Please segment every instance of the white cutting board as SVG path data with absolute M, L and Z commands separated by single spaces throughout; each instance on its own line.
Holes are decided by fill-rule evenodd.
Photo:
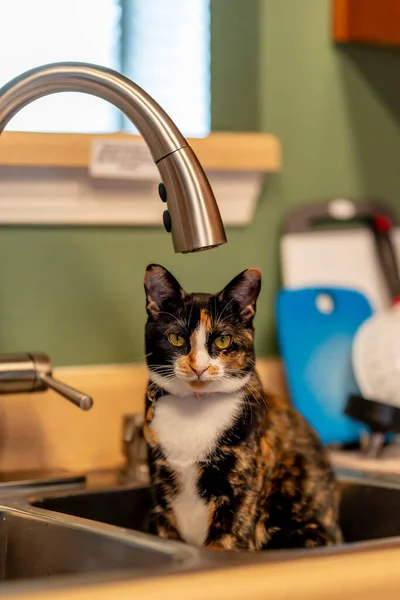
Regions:
M 372 233 L 367 229 L 351 229 L 286 233 L 282 236 L 280 245 L 283 283 L 284 287 L 291 289 L 312 286 L 337 286 L 358 290 L 366 296 L 375 310 L 379 311 L 391 305 L 384 277 L 380 270 Z M 400 227 L 392 229 L 392 238 L 400 265 Z

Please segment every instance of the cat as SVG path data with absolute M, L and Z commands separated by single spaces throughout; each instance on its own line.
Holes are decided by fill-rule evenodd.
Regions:
M 287 402 L 264 393 L 255 365 L 253 320 L 261 284 L 261 272 L 257 269 L 249 269 L 239 274 L 219 294 L 186 293 L 172 274 L 160 265 L 152 264 L 146 268 L 145 281 L 147 320 L 145 331 L 145 342 L 149 379 L 145 403 L 144 434 L 147 442 L 150 476 L 155 494 L 155 531 L 161 537 L 215 550 L 255 550 L 325 546 L 341 542 L 341 533 L 338 523 L 339 496 L 335 477 L 318 437 L 301 415 Z

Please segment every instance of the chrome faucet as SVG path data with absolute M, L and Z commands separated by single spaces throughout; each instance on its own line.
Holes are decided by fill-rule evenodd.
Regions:
M 126 77 L 110 69 L 84 63 L 55 63 L 36 68 L 26 72 L 12 80 L 0 89 L 0 134 L 15 114 L 28 104 L 37 99 L 58 92 L 80 92 L 90 94 L 111 102 L 127 116 L 137 128 L 143 137 L 158 168 L 163 182 L 162 197 L 167 203 L 168 209 L 164 214 L 164 223 L 167 229 L 171 231 L 175 251 L 184 253 L 202 250 L 226 243 L 226 236 L 217 204 L 207 178 L 193 150 L 164 110 L 142 89 Z
M 187 253 L 211 248 L 226 243 L 226 236 L 217 204 L 207 178 L 193 150 L 164 110 L 140 87 L 124 76 L 113 70 L 89 64 L 68 62 L 45 65 L 28 71 L 12 80 L 0 89 L 0 133 L 19 111 L 34 100 L 57 92 L 80 92 L 90 94 L 111 102 L 129 118 L 143 136 L 161 176 L 160 198 L 167 203 L 168 209 L 164 211 L 164 224 L 167 231 L 171 231 L 175 252 Z M 42 391 L 50 387 L 86 411 L 92 405 L 91 398 L 53 379 L 49 359 L 40 355 L 27 354 L 15 356 L 0 355 L 0 393 L 17 393 L 29 391 Z
M 134 413 L 132 414 L 127 414 L 123 416 L 123 452 L 126 461 L 125 466 L 121 474 L 125 481 L 149 481 L 149 472 L 147 456 L 148 449 L 143 430 L 144 418 L 143 413 Z
M 38 353 L 24 354 L 0 354 L 0 394 L 40 392 L 44 391 L 50 388 L 68 400 L 76 406 L 85 411 L 89 410 L 93 404 L 93 400 L 90 396 L 75 389 L 56 379 L 52 375 L 52 367 L 49 359 L 46 354 Z

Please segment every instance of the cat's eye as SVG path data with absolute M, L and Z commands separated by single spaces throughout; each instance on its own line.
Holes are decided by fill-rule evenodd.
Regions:
M 221 335 L 214 340 L 214 343 L 217 348 L 221 350 L 228 348 L 231 344 L 232 340 L 232 336 L 228 335 Z
M 181 347 L 185 344 L 185 339 L 183 335 L 171 333 L 168 337 L 168 339 L 172 346 Z

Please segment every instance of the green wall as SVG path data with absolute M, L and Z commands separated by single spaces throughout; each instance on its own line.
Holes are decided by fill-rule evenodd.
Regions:
M 213 0 L 213 119 L 214 129 L 259 129 L 276 134 L 282 140 L 284 161 L 282 174 L 267 177 L 264 191 L 253 223 L 245 229 L 228 229 L 228 245 L 208 252 L 186 256 L 173 254 L 171 241 L 163 229 L 130 228 L 106 228 L 100 229 L 2 228 L 0 237 L 0 351 L 45 350 L 52 356 L 55 364 L 76 364 L 129 361 L 143 357 L 144 304 L 142 283 L 144 267 L 150 262 L 159 262 L 172 270 L 188 290 L 216 291 L 240 270 L 250 266 L 262 268 L 264 278 L 256 322 L 258 355 L 275 352 L 273 309 L 273 299 L 279 284 L 278 236 L 283 217 L 289 208 L 301 202 L 343 196 L 358 198 L 379 197 L 396 204 L 399 195 L 400 115 L 399 52 L 365 48 L 339 49 L 332 44 L 329 34 L 329 0 Z
M 260 61 L 261 57 L 260 52 L 261 29 L 260 24 L 260 2 L 256 0 L 211 0 L 211 65 L 212 129 L 232 131 L 258 131 L 260 127 Z

